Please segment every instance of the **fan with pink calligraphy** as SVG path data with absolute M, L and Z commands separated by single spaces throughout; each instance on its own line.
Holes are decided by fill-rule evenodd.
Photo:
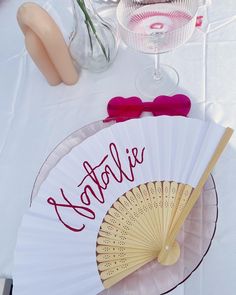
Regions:
M 110 287 L 151 261 L 167 266 L 174 264 L 179 258 L 181 249 L 176 239 L 181 227 L 198 199 L 202 188 L 232 134 L 232 130 L 213 123 L 190 118 L 160 116 L 162 117 L 147 117 L 113 125 L 88 138 L 65 155 L 55 166 L 41 185 L 37 195 L 28 213 L 24 216 L 20 230 L 16 249 L 14 275 L 14 294 L 96 294 L 106 288 Z

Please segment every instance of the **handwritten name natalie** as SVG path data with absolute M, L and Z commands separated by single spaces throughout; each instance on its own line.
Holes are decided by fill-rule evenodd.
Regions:
M 53 207 L 60 222 L 68 229 L 75 232 L 79 232 L 85 230 L 85 225 L 82 220 L 78 227 L 72 226 L 65 221 L 63 217 L 63 213 L 65 209 L 73 211 L 71 212 L 81 218 L 94 220 L 96 217 L 96 213 L 90 207 L 92 199 L 102 205 L 105 201 L 104 193 L 112 180 L 121 184 L 125 181 L 134 182 L 135 178 L 134 173 L 134 168 L 138 165 L 142 164 L 144 160 L 144 153 L 145 149 L 144 147 L 139 150 L 137 147 L 133 147 L 131 150 L 127 149 L 124 151 L 118 151 L 117 147 L 115 143 L 110 143 L 109 147 L 109 151 L 96 166 L 92 166 L 88 161 L 83 161 L 83 168 L 86 174 L 78 185 L 81 193 L 75 197 L 76 201 L 76 204 L 72 203 L 65 193 L 63 188 L 59 189 L 60 198 L 64 202 L 59 202 L 52 196 L 47 199 L 48 204 Z M 127 163 L 122 163 L 119 152 L 125 152 L 126 156 L 123 161 Z

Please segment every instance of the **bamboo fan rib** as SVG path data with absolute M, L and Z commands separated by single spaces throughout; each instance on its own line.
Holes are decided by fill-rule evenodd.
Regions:
M 175 182 L 163 181 L 161 182 L 150 182 L 134 188 L 119 198 L 108 211 L 104 218 L 99 231 L 97 241 L 97 263 L 99 273 L 105 287 L 109 287 L 151 260 L 157 259 L 162 248 L 165 244 L 171 230 L 177 221 L 191 193 L 193 188 L 188 185 L 187 186 Z M 178 245 L 175 243 L 175 254 L 162 264 L 171 264 L 175 263 L 179 256 L 180 252 Z

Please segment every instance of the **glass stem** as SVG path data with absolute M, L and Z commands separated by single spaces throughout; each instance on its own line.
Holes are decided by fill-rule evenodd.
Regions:
M 73 30 L 70 35 L 69 38 L 70 43 L 72 42 L 75 37 L 76 33 L 77 35 L 77 31 L 78 19 L 76 9 L 75 3 L 74 1 L 76 0 L 71 0 L 72 5 L 73 17 L 74 22 L 73 25 Z
M 159 81 L 162 79 L 161 69 L 160 64 L 160 54 L 155 54 L 155 63 L 154 70 L 154 74 L 153 76 L 154 80 Z

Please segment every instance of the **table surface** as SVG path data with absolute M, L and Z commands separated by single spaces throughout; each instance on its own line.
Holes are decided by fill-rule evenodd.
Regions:
M 121 43 L 116 60 L 106 72 L 96 74 L 85 71 L 81 72 L 79 82 L 73 86 L 60 85 L 55 87 L 50 87 L 33 63 L 24 48 L 24 41 L 15 19 L 16 11 L 23 0 L 1 0 L 0 5 L 0 166 L 0 277 L 11 277 L 14 251 L 18 230 L 23 214 L 27 210 L 34 181 L 43 162 L 52 149 L 69 134 L 87 124 L 106 117 L 106 105 L 109 99 L 118 95 L 126 97 L 139 94 L 135 88 L 134 79 L 138 70 L 152 63 L 152 57 L 134 52 Z M 180 83 L 176 92 L 188 94 L 193 104 L 190 116 L 205 119 L 212 119 L 225 126 L 236 128 L 236 82 L 236 20 L 236 0 L 213 0 L 211 6 L 201 12 L 209 23 L 202 31 L 197 30 L 191 40 L 182 47 L 162 56 L 163 63 L 167 63 L 175 67 L 180 75 Z M 214 171 L 219 198 L 219 219 L 216 235 L 210 250 L 200 267 L 188 280 L 171 294 L 207 295 L 224 293 L 228 295 L 235 294 L 236 284 L 235 276 L 236 254 L 236 238 L 235 221 L 236 200 L 233 186 L 236 180 L 236 137 L 235 134 Z M 46 6 L 55 18 L 66 37 L 71 26 L 69 18 L 65 19 L 68 0 L 61 0 L 56 9 L 52 9 L 55 0 L 45 1 L 35 1 Z M 108 5 L 102 5 L 106 10 Z

